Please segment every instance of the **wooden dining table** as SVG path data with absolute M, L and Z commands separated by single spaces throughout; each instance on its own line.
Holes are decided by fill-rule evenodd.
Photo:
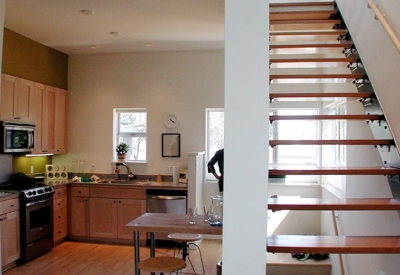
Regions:
M 222 235 L 222 227 L 211 226 L 205 219 L 204 215 L 198 215 L 195 219 L 197 224 L 189 224 L 189 215 L 185 214 L 155 213 L 145 213 L 127 224 L 126 228 L 133 231 L 134 245 L 134 250 L 135 274 L 140 275 L 140 271 L 138 268 L 138 264 L 140 260 L 139 246 L 139 237 L 140 233 L 150 232 L 150 256 L 155 257 L 155 233 L 186 233 L 199 234 Z

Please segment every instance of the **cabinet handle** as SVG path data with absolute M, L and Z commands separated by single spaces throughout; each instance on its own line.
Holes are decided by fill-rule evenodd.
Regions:
M 10 207 L 14 207 L 13 203 L 11 206 L 10 204 Z
M 62 203 L 58 203 L 59 207 L 61 204 Z
M 59 219 L 61 219 L 61 216 L 58 216 Z

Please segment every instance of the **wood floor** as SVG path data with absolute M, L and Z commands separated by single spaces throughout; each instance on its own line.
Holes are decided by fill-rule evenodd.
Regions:
M 134 252 L 133 247 L 127 246 L 99 244 L 72 242 L 64 242 L 54 248 L 49 252 L 34 260 L 26 264 L 15 267 L 3 273 L 5 275 L 45 275 L 49 274 L 66 275 L 117 275 L 134 274 Z M 200 246 L 207 275 L 216 275 L 216 263 L 221 260 L 222 240 L 203 240 Z M 197 251 L 191 249 L 189 252 L 193 263 L 199 274 L 201 267 Z M 173 249 L 169 248 L 156 248 L 156 255 L 173 255 Z M 141 260 L 149 256 L 149 247 L 141 247 Z M 187 272 L 192 272 L 191 268 L 187 268 Z M 144 272 L 140 273 L 146 275 L 150 273 Z

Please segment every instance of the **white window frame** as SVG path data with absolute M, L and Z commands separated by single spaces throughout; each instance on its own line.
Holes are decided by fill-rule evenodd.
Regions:
M 126 162 L 143 163 L 147 162 L 148 149 L 147 144 L 147 136 L 148 118 L 147 116 L 146 123 L 146 132 L 128 132 L 120 133 L 120 128 L 119 130 L 120 122 L 120 113 L 146 113 L 146 115 L 148 115 L 147 110 L 146 108 L 116 108 L 118 109 L 114 109 L 114 126 L 113 159 L 117 161 L 117 154 L 115 150 L 115 148 L 118 143 L 120 137 L 132 137 L 133 135 L 136 137 L 142 137 L 146 138 L 146 150 L 145 159 L 143 160 L 137 160 L 127 159 Z
M 217 181 L 213 175 L 214 174 L 208 173 L 208 169 L 207 164 L 209 161 L 213 156 L 218 149 L 223 149 L 221 148 L 214 148 L 214 151 L 210 152 L 210 114 L 213 112 L 224 112 L 224 108 L 206 108 L 206 140 L 205 161 L 205 178 L 206 182 L 215 182 Z M 218 165 L 215 165 L 215 169 L 218 175 L 219 173 L 220 175 Z

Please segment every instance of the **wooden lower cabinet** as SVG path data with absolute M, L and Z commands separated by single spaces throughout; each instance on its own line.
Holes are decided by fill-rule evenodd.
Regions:
M 113 238 L 117 238 L 118 234 L 117 229 L 118 222 L 117 221 L 118 217 L 117 215 L 118 211 L 117 206 L 117 199 L 95 198 L 90 198 L 90 237 Z
M 71 196 L 70 207 L 71 205 L 70 216 L 70 234 L 73 236 L 79 236 L 88 237 L 89 235 L 89 198 L 87 197 Z
M 146 212 L 146 190 L 109 187 L 88 187 L 87 193 L 79 188 L 87 188 L 85 187 L 71 187 L 71 201 L 70 230 L 72 236 L 96 238 L 127 240 L 133 241 L 133 232 L 125 229 L 125 225 L 134 219 Z M 146 239 L 146 234 L 141 234 L 140 239 L 143 243 Z M 82 196 L 83 193 L 88 196 Z
M 118 239 L 128 239 L 133 240 L 133 231 L 125 229 L 125 225 L 141 215 L 146 212 L 146 200 L 140 200 L 118 199 Z M 140 234 L 140 241 L 146 241 L 146 234 Z
M 2 206 L 2 215 L 0 216 L 1 222 L 1 244 L 2 266 L 2 270 L 6 269 L 14 264 L 20 257 L 20 237 L 19 206 L 19 202 L 18 198 L 13 199 L 1 202 Z
M 55 192 L 53 198 L 53 219 L 54 233 L 53 240 L 55 244 L 67 237 L 68 233 L 68 185 L 61 185 L 59 186 L 54 186 Z

